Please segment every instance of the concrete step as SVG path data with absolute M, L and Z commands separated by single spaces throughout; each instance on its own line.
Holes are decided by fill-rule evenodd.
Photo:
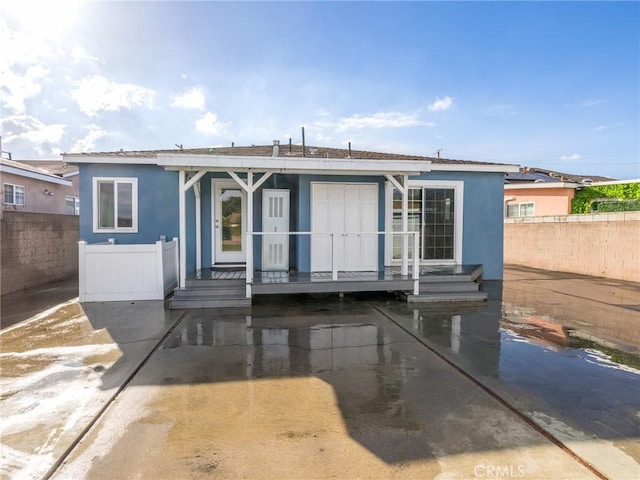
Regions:
M 453 282 L 431 283 L 420 283 L 420 293 L 447 293 L 470 292 L 477 292 L 479 289 L 479 283 L 468 281 L 463 282 Z
M 408 303 L 434 303 L 457 302 L 484 302 L 487 298 L 487 292 L 476 291 L 474 292 L 442 293 L 433 293 L 421 294 L 417 296 L 413 295 L 407 295 L 405 296 Z

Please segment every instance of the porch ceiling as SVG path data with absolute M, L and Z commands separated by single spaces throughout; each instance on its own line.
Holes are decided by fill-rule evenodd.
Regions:
M 430 172 L 432 163 L 428 161 L 383 159 L 349 159 L 294 157 L 274 157 L 174 154 L 158 154 L 157 161 L 158 165 L 168 170 L 201 171 L 226 172 L 230 171 L 239 172 L 269 172 L 299 174 L 345 175 L 364 175 L 379 176 L 388 174 L 399 175 L 418 175 L 423 172 Z

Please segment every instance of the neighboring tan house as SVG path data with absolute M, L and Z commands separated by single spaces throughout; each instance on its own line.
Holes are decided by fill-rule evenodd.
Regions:
M 273 146 L 264 146 L 63 154 L 64 161 L 80 166 L 80 240 L 91 244 L 113 242 L 122 250 L 127 245 L 153 244 L 160 239 L 179 239 L 179 290 L 186 288 L 188 279 L 200 278 L 212 269 L 246 269 L 247 297 L 268 290 L 264 283 L 276 279 L 312 279 L 305 289 L 329 292 L 327 283 L 349 274 L 377 277 L 396 264 L 399 280 L 407 279 L 407 264 L 416 245 L 421 274 L 443 266 L 453 273 L 461 273 L 464 265 L 480 266 L 483 279 L 502 279 L 503 205 L 504 173 L 517 172 L 519 166 L 295 145 L 281 146 L 275 141 Z M 342 286 L 334 286 L 334 291 L 355 291 Z M 115 283 L 121 281 L 115 272 L 109 272 Z M 100 282 L 108 281 L 103 270 Z
M 79 211 L 79 183 L 78 168 L 74 166 L 66 166 L 60 161 L 18 161 L 0 158 L 0 185 L 2 189 L 2 210 L 78 215 Z
M 526 167 L 519 172 L 507 174 L 505 178 L 504 193 L 504 216 L 508 218 L 532 216 L 566 215 L 571 213 L 571 203 L 576 191 L 584 186 L 611 183 L 626 183 L 627 181 L 617 182 L 610 178 L 598 176 L 582 176 Z

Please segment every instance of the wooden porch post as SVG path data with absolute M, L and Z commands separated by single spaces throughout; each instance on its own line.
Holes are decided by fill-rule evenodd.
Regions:
M 184 289 L 186 285 L 186 204 L 185 177 L 186 175 L 184 170 L 180 170 L 179 173 L 179 260 L 180 258 L 179 267 L 179 288 Z
M 247 241 L 245 242 L 246 252 L 246 298 L 252 298 L 251 288 L 253 277 L 253 193 L 275 172 L 271 171 L 265 171 L 255 184 L 253 181 L 253 171 L 247 170 L 247 183 L 245 184 L 239 176 L 234 171 L 227 171 L 228 175 L 236 181 L 247 193 L 247 230 L 246 235 Z
M 247 171 L 247 221 L 246 264 L 246 298 L 251 299 L 252 295 L 253 259 L 253 193 L 254 195 L 253 175 L 253 171 Z
M 193 185 L 195 197 L 195 208 L 196 210 L 195 215 L 196 243 L 196 270 L 199 271 L 202 269 L 202 259 L 201 230 L 201 198 L 200 179 Z
M 408 243 L 409 239 L 407 234 L 408 228 L 408 175 L 403 175 L 402 207 L 402 231 L 404 232 L 402 238 L 402 252 L 401 275 L 405 276 L 408 275 Z

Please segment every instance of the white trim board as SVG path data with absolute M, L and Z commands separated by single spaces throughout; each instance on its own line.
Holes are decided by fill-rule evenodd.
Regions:
M 476 172 L 499 173 L 515 173 L 520 171 L 519 165 L 510 164 L 442 163 L 433 163 L 427 160 L 417 160 L 338 158 L 249 156 L 171 153 L 159 153 L 148 156 L 125 155 L 109 155 L 63 154 L 64 161 L 71 164 L 86 163 L 158 165 L 168 170 L 174 170 L 241 171 L 254 171 L 259 172 L 269 170 L 279 173 L 334 174 L 345 175 L 349 174 L 370 175 L 398 174 L 415 175 L 432 171 Z
M 38 180 L 50 183 L 62 185 L 67 186 L 72 186 L 72 182 L 51 174 L 42 173 L 34 172 L 29 170 L 25 170 L 18 168 L 6 165 L 0 164 L 0 172 L 17 175 L 25 178 L 29 178 Z

